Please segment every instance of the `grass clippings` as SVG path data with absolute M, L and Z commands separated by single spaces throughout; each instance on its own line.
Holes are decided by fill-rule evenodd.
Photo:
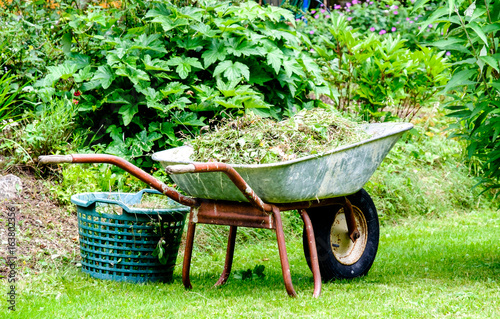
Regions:
M 187 142 L 195 149 L 191 159 L 195 161 L 206 162 L 221 162 L 235 164 L 259 164 L 274 163 L 291 160 L 315 154 L 322 154 L 339 147 L 355 143 L 367 139 L 368 135 L 359 124 L 343 117 L 340 113 L 317 108 L 310 110 L 303 110 L 290 118 L 279 122 L 269 118 L 262 118 L 251 114 L 235 119 L 227 119 L 210 132 L 201 135 Z

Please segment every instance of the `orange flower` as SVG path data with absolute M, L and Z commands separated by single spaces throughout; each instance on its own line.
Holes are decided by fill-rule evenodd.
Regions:
M 47 0 L 47 7 L 51 9 L 55 9 L 59 7 L 59 3 L 54 0 Z
M 12 4 L 13 0 L 0 0 L 0 7 L 5 8 L 6 5 L 8 5 Z

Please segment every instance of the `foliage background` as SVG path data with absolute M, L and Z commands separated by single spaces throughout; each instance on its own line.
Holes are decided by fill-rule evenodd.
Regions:
M 318 7 L 308 12 L 288 11 L 273 7 L 259 7 L 252 2 L 230 5 L 225 2 L 201 2 L 194 6 L 178 1 L 171 4 L 157 1 L 56 1 L 5 1 L 1 6 L 0 43 L 12 43 L 12 50 L 6 44 L 0 47 L 2 72 L 15 76 L 1 86 L 12 103 L 1 120 L 22 119 L 12 133 L 2 135 L 0 150 L 10 164 L 27 166 L 40 173 L 34 159 L 40 154 L 77 152 L 106 152 L 124 157 L 168 181 L 148 158 L 152 152 L 181 144 L 180 138 L 198 134 L 201 127 L 214 125 L 221 118 L 241 115 L 250 111 L 277 119 L 302 109 L 330 103 L 350 117 L 372 121 L 406 120 L 426 125 L 415 130 L 404 142 L 412 147 L 395 148 L 396 157 L 413 159 L 403 165 L 417 165 L 414 161 L 435 165 L 433 157 L 454 159 L 448 168 L 464 165 L 465 175 L 486 177 L 489 185 L 496 185 L 497 139 L 495 104 L 482 99 L 482 108 L 474 108 L 474 94 L 482 92 L 491 97 L 499 76 L 492 59 L 497 59 L 495 11 L 488 11 L 479 4 L 473 21 L 464 20 L 466 30 L 473 35 L 471 45 L 456 18 L 445 19 L 451 11 L 450 3 L 456 3 L 463 13 L 471 2 L 418 1 L 403 5 L 396 1 L 361 2 L 352 1 L 350 6 L 328 8 Z M 68 167 L 61 170 L 43 169 L 40 174 L 55 174 L 60 184 L 52 189 L 61 203 L 68 203 L 69 194 L 83 190 L 136 189 L 142 187 L 129 176 L 116 169 L 99 166 L 85 166 L 84 168 Z M 390 187 L 376 180 L 368 186 L 388 210 L 387 215 L 424 214 L 438 210 L 422 203 L 423 199 L 410 198 L 397 191 L 397 183 L 413 180 L 404 184 L 416 195 L 423 187 L 410 177 L 400 180 L 396 173 L 394 185 Z M 451 127 L 459 138 L 469 138 L 468 161 L 463 164 L 463 142 L 451 146 L 440 140 L 426 145 L 427 138 L 446 127 L 448 123 L 429 125 L 428 113 L 441 117 L 442 113 L 433 111 L 443 102 L 443 93 L 450 90 L 452 94 L 445 100 L 459 120 Z M 453 200 L 459 205 L 462 196 L 469 205 L 473 200 L 462 189 Z M 475 45 L 479 53 L 472 59 L 461 55 L 470 53 Z M 457 83 L 466 68 L 469 79 Z M 485 71 L 473 75 L 475 63 Z M 490 49 L 486 56 L 480 54 L 486 43 Z M 456 75 L 446 87 L 449 71 Z M 465 92 L 456 89 L 464 82 L 468 86 Z M 389 156 L 387 171 L 394 164 Z M 448 39 L 435 41 L 445 33 Z M 470 101 L 459 106 L 455 101 Z M 397 212 L 404 205 L 405 213 Z

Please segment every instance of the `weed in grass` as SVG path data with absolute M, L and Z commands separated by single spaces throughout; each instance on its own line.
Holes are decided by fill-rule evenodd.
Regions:
M 0 142 L 7 132 L 3 132 L 7 126 L 12 126 L 19 118 L 14 112 L 16 99 L 21 90 L 18 88 L 13 90 L 13 83 L 12 83 L 16 76 L 11 76 L 7 73 L 0 76 Z M 0 45 L 0 49 L 4 45 Z
M 76 108 L 71 102 L 65 99 L 61 99 L 45 104 L 39 106 L 39 112 L 32 113 L 30 118 L 22 122 L 14 132 L 10 138 L 5 138 L 1 139 L 0 150 L 0 154 L 6 155 L 9 159 L 9 165 L 25 165 L 33 167 L 38 156 L 49 154 L 60 154 L 72 149 L 78 147 L 80 137 L 74 134 L 74 124 L 73 120 Z

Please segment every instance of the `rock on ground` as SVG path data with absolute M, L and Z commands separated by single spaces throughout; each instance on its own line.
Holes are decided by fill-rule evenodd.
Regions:
M 17 198 L 22 191 L 22 182 L 20 178 L 12 174 L 8 174 L 8 175 L 0 177 L 0 200 L 10 199 L 14 199 Z

